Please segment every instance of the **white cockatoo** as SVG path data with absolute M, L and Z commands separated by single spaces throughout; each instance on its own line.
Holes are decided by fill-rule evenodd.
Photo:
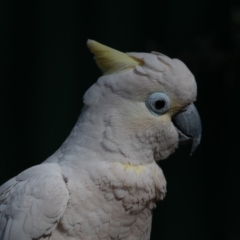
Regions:
M 93 240 L 104 239 L 145 240 L 150 239 L 152 211 L 157 201 L 164 198 L 166 191 L 166 181 L 162 171 L 156 162 L 166 158 L 175 151 L 179 143 L 185 141 L 192 142 L 192 152 L 200 142 L 201 134 L 201 122 L 197 111 L 193 104 L 196 98 L 197 90 L 195 79 L 184 63 L 177 59 L 172 59 L 160 53 L 123 53 L 89 39 L 87 43 L 98 65 L 104 74 L 98 80 L 84 95 L 84 107 L 80 116 L 70 135 L 59 149 L 42 164 L 29 168 L 7 182 L 0 187 L 0 240 Z

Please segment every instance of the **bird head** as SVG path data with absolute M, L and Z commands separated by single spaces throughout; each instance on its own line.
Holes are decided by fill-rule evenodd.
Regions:
M 192 153 L 199 144 L 201 136 L 201 122 L 197 111 L 193 103 L 196 99 L 197 93 L 197 87 L 195 79 L 193 75 L 183 62 L 177 59 L 172 59 L 158 52 L 146 53 L 124 53 L 111 48 L 92 40 L 88 40 L 87 44 L 90 50 L 95 56 L 96 63 L 103 72 L 103 76 L 85 93 L 84 102 L 89 111 L 93 110 L 100 113 L 95 117 L 102 115 L 105 128 L 102 133 L 102 146 L 110 152 L 119 152 L 127 158 L 132 158 L 132 151 L 136 154 L 140 152 L 145 152 L 140 157 L 143 162 L 152 161 L 157 161 L 166 158 L 173 153 L 180 143 L 188 142 L 192 143 Z

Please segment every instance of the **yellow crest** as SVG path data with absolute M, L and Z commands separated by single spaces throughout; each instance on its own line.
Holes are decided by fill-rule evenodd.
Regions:
M 138 65 L 143 65 L 143 61 L 139 59 L 130 56 L 125 53 L 119 51 L 99 43 L 93 40 L 89 40 L 88 39 L 87 44 L 91 52 L 95 55 L 95 59 L 97 64 L 104 74 L 116 72 L 122 70 L 131 68 L 135 68 Z

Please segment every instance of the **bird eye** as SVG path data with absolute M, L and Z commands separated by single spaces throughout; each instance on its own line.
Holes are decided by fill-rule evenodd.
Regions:
M 156 92 L 152 94 L 146 99 L 145 103 L 148 109 L 153 115 L 158 116 L 163 114 L 169 110 L 170 106 L 170 101 L 169 97 L 165 94 L 161 92 Z

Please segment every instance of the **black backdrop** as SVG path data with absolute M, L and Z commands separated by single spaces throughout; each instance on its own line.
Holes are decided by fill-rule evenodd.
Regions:
M 202 119 L 203 127 L 203 136 L 201 145 L 191 158 L 188 153 L 189 149 L 181 148 L 169 159 L 160 163 L 168 182 L 168 191 L 167 196 L 154 212 L 152 239 L 171 240 L 175 239 L 192 240 L 205 239 L 216 240 L 240 240 L 240 200 L 239 157 L 240 139 L 239 116 L 240 46 L 240 3 L 232 1 L 177 0 L 161 1 L 141 1 L 133 0 L 111 1 L 104 0 L 92 1 L 69 0 L 67 1 L 37 0 L 29 2 L 5 0 L 0 0 L 0 7 L 0 118 L 1 122 L 0 129 L 0 184 L 27 168 L 40 163 L 55 151 L 65 139 L 74 125 L 82 107 L 82 97 L 87 88 L 94 83 L 101 73 L 97 68 L 86 46 L 87 38 L 94 39 L 122 51 L 159 51 L 171 57 L 179 58 L 184 61 L 196 77 L 198 85 L 198 99 L 196 103 Z

